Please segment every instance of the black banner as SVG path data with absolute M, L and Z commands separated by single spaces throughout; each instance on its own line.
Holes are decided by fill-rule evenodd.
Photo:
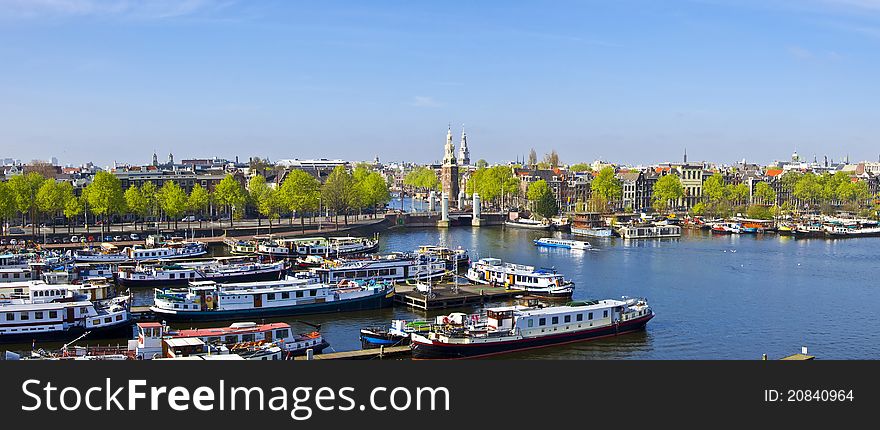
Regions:
M 766 422 L 807 423 L 816 418 L 869 416 L 880 399 L 880 364 L 872 361 L 511 361 L 489 360 L 460 362 L 369 361 L 166 362 L 0 362 L 2 374 L 0 416 L 40 425 L 66 425 L 80 421 L 157 426 L 237 426 L 255 423 L 288 426 L 343 424 L 374 426 L 377 422 L 416 428 L 446 428 L 464 426 L 586 426 L 627 423 L 640 427 L 663 423 L 699 425 L 706 416 L 728 423 Z

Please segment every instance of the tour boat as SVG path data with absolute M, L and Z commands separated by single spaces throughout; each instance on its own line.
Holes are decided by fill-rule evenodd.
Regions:
M 603 238 L 607 238 L 611 237 L 613 233 L 611 228 L 603 227 L 578 227 L 572 226 L 570 230 L 573 235 L 577 235 L 591 237 Z
M 469 264 L 470 259 L 467 250 L 460 248 L 454 249 L 454 250 L 447 247 L 431 245 L 423 245 L 418 248 L 417 253 L 434 256 L 445 261 L 448 270 L 455 270 L 457 267 Z
M 363 349 L 376 348 L 383 346 L 390 346 L 409 345 L 412 333 L 424 333 L 430 330 L 434 324 L 463 324 L 463 320 L 467 315 L 463 313 L 453 313 L 446 316 L 438 316 L 433 320 L 422 319 L 409 321 L 396 319 L 391 321 L 391 325 L 386 327 L 368 327 L 360 330 L 360 339 Z
M 625 239 L 644 239 L 667 238 L 681 237 L 681 226 L 668 224 L 666 225 L 649 225 L 625 226 L 618 229 L 618 234 Z
M 504 225 L 508 227 L 528 229 L 539 230 L 549 230 L 553 226 L 549 223 L 545 223 L 541 221 L 524 218 L 520 218 L 516 220 L 509 220 L 504 222 Z
M 574 282 L 565 279 L 562 275 L 551 269 L 537 269 L 533 266 L 505 263 L 497 258 L 483 258 L 477 261 L 472 262 L 465 277 L 476 283 L 497 285 L 516 290 L 520 290 L 534 295 L 552 297 L 570 297 L 574 289 Z
M 547 247 L 556 247 L 568 249 L 583 250 L 592 249 L 592 245 L 588 242 L 582 241 L 564 239 L 548 238 L 541 238 L 533 241 L 535 245 Z
M 476 315 L 464 319 L 465 325 L 445 324 L 436 324 L 427 333 L 411 333 L 411 346 L 414 359 L 460 359 L 481 357 L 590 340 L 624 334 L 644 329 L 648 321 L 654 317 L 654 313 L 645 299 L 627 298 L 620 300 L 609 299 L 603 300 L 574 302 L 559 306 L 513 306 L 489 308 L 484 315 Z
M 7 298 L 0 298 L 0 342 L 16 342 L 36 340 L 70 340 L 88 332 L 90 338 L 123 336 L 130 331 L 129 297 L 125 296 L 99 300 L 90 300 L 90 296 L 83 287 L 72 285 L 52 285 L 37 281 L 21 284 L 22 296 Z
M 163 345 L 167 348 L 162 339 L 198 339 L 208 345 L 223 345 L 233 353 L 237 351 L 255 346 L 273 344 L 279 347 L 284 352 L 283 357 L 287 358 L 305 354 L 307 349 L 312 349 L 314 353 L 318 354 L 330 345 L 318 331 L 302 334 L 294 333 L 289 323 L 281 322 L 259 324 L 252 322 L 244 322 L 234 323 L 227 327 L 200 328 L 173 330 L 163 323 L 155 322 L 143 322 L 137 324 L 137 338 L 129 343 L 128 348 L 137 359 L 148 359 L 164 355 Z
M 378 238 L 344 237 L 331 237 L 327 238 L 320 237 L 316 238 L 289 238 L 285 239 L 277 238 L 259 242 L 257 248 L 257 254 L 283 258 L 311 255 L 330 256 L 335 257 L 350 254 L 362 254 L 372 252 L 378 249 Z
M 191 258 L 203 255 L 207 253 L 207 244 L 200 242 L 180 242 L 176 243 L 168 243 L 165 247 L 151 248 L 144 248 L 139 246 L 133 247 L 127 247 L 121 251 L 115 251 L 115 246 L 108 247 L 103 243 L 101 251 L 89 249 L 78 250 L 74 254 L 74 259 L 78 262 L 101 263 L 123 263 L 135 261 L 141 261 L 167 259 L 182 259 Z
M 154 289 L 154 305 L 150 308 L 160 319 L 179 320 L 228 320 L 237 318 L 283 316 L 375 309 L 390 306 L 393 300 L 394 286 L 384 282 L 368 282 L 360 283 L 349 281 L 332 284 L 322 283 L 311 277 L 289 277 L 281 280 L 223 284 L 218 284 L 212 281 L 193 282 L 187 287 Z
M 129 287 L 143 287 L 165 285 L 184 285 L 192 281 L 237 282 L 278 280 L 282 278 L 286 270 L 286 265 L 284 261 L 272 263 L 246 262 L 231 262 L 223 257 L 210 261 L 143 265 L 120 268 L 117 275 L 119 285 Z
M 375 279 L 387 281 L 430 280 L 442 278 L 447 272 L 447 266 L 446 262 L 432 255 L 422 254 L 393 253 L 386 255 L 376 255 L 368 258 L 327 260 L 321 267 L 310 269 L 311 273 L 318 277 L 321 281 L 332 284 L 345 280 L 352 280 L 361 281 Z

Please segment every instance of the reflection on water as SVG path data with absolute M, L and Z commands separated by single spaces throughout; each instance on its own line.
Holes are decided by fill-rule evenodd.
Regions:
M 716 235 L 686 230 L 680 239 L 626 241 L 618 238 L 588 239 L 594 250 L 578 251 L 533 246 L 532 240 L 549 233 L 495 227 L 445 229 L 398 229 L 381 234 L 381 252 L 413 250 L 423 243 L 468 248 L 472 258 L 497 257 L 507 261 L 557 269 L 576 283 L 574 298 L 617 298 L 624 295 L 648 297 L 657 314 L 645 331 L 617 337 L 524 352 L 501 357 L 535 359 L 759 359 L 764 352 L 773 358 L 796 352 L 805 344 L 815 356 L 825 359 L 874 359 L 880 357 L 880 321 L 876 316 L 876 304 L 880 302 L 880 286 L 876 280 L 878 237 L 843 240 L 803 239 L 772 235 Z M 271 320 L 304 321 L 321 324 L 325 337 L 336 351 L 359 349 L 358 332 L 361 327 L 386 324 L 393 318 L 424 318 L 422 313 L 399 307 L 377 311 L 307 316 Z M 149 302 L 151 291 L 137 291 L 137 303 Z M 312 328 L 299 324 L 303 332 Z M 447 309 L 429 316 L 453 311 Z M 561 238 L 569 234 L 552 233 Z

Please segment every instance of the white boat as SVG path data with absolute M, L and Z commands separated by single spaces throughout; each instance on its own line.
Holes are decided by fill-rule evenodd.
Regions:
M 225 238 L 223 241 L 225 245 L 229 248 L 230 253 L 236 255 L 242 255 L 253 254 L 257 253 L 257 243 L 253 241 L 243 240 L 237 240 L 233 238 Z
M 605 227 L 576 227 L 572 226 L 570 230 L 573 235 L 577 235 L 591 237 L 603 238 L 607 238 L 612 236 L 612 229 Z
M 592 249 L 592 245 L 589 242 L 565 239 L 547 238 L 541 238 L 533 241 L 535 245 L 547 247 L 556 247 L 568 249 L 583 250 Z
M 332 257 L 349 254 L 360 254 L 372 252 L 378 249 L 378 239 L 355 237 L 314 237 L 310 238 L 271 238 L 259 241 L 257 247 L 257 254 L 283 258 L 312 255 Z
M 37 281 L 32 281 L 20 286 L 22 295 L 5 298 L 0 298 L 0 342 L 18 342 L 36 340 L 70 340 L 88 332 L 90 338 L 124 336 L 129 330 L 131 323 L 128 306 L 129 296 L 100 300 L 90 300 L 90 295 L 84 286 L 68 285 L 52 285 Z
M 607 299 L 603 300 L 575 302 L 560 306 L 512 306 L 489 308 L 485 314 L 477 314 L 462 318 L 463 324 L 435 324 L 427 331 L 411 333 L 411 346 L 414 359 L 457 359 L 481 357 L 590 340 L 642 330 L 655 314 L 645 299 L 624 298 L 620 300 Z
M 533 266 L 506 263 L 497 258 L 483 258 L 477 261 L 472 262 L 465 277 L 476 283 L 503 286 L 510 289 L 519 290 L 535 295 L 551 297 L 569 297 L 573 294 L 574 283 L 551 269 L 537 269 Z
M 334 284 L 346 280 L 366 281 L 371 280 L 396 281 L 417 280 L 428 280 L 439 279 L 446 275 L 448 270 L 446 261 L 432 255 L 424 254 L 416 254 L 395 253 L 381 256 L 373 256 L 368 258 L 327 260 L 320 267 L 309 269 L 322 282 Z
M 102 250 L 85 249 L 74 252 L 74 259 L 78 262 L 103 263 L 122 263 L 136 261 L 156 260 L 165 259 L 184 259 L 191 258 L 203 255 L 207 253 L 207 244 L 200 242 L 180 242 L 166 244 L 166 246 L 157 248 L 127 247 L 121 251 L 115 251 L 115 247 L 108 247 L 102 244 Z
M 218 258 L 210 261 L 153 264 L 139 265 L 135 267 L 121 267 L 117 274 L 117 281 L 121 286 L 132 287 L 140 287 L 166 285 L 184 285 L 192 281 L 237 282 L 274 280 L 281 279 L 286 271 L 286 263 L 282 261 L 271 263 L 261 263 L 254 261 L 238 262 L 234 259 L 224 258 Z
M 539 230 L 549 230 L 552 226 L 551 224 L 536 220 L 529 219 L 525 218 L 520 218 L 516 220 L 509 220 L 504 222 L 504 225 L 508 227 L 528 229 Z

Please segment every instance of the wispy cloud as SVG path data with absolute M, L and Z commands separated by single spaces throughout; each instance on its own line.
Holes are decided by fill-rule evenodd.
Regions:
M 409 103 L 410 106 L 425 108 L 431 108 L 440 107 L 443 105 L 437 101 L 433 97 L 425 96 L 414 96 L 412 100 Z
M 798 46 L 791 46 L 787 48 L 790 55 L 797 59 L 804 60 L 809 60 L 814 58 L 815 54 L 811 51 L 805 48 Z
M 171 18 L 188 15 L 201 11 L 213 8 L 218 8 L 229 4 L 229 1 L 215 0 L 155 0 L 147 1 L 125 0 L 0 0 L 0 15 L 9 17 L 26 18 L 81 16 L 118 17 L 149 19 Z

